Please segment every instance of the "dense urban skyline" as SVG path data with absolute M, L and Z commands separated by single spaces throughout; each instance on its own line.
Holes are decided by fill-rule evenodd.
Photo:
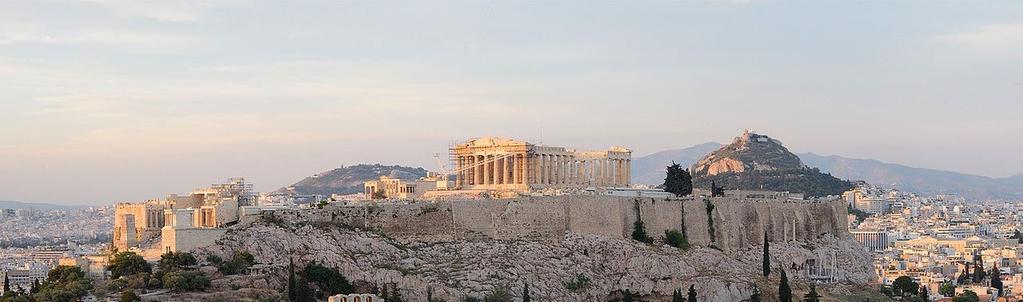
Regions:
M 427 4 L 306 2 L 300 5 L 260 2 L 129 3 L 99 1 L 74 3 L 8 2 L 0 7 L 0 120 L 0 200 L 94 204 L 159 197 L 232 176 L 245 176 L 266 191 L 343 164 L 378 163 L 435 167 L 433 153 L 443 153 L 451 143 L 475 136 L 498 135 L 594 149 L 623 144 L 640 155 L 712 141 L 725 142 L 750 127 L 783 140 L 792 151 L 832 154 L 997 177 L 1023 173 L 1021 100 L 1023 61 L 1023 5 L 1010 2 L 962 3 L 766 3 L 739 1 L 707 3 L 650 3 L 626 6 L 619 3 L 487 3 L 431 2 Z

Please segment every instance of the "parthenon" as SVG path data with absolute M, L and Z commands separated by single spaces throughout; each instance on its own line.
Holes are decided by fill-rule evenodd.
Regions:
M 625 187 L 630 186 L 631 168 L 631 150 L 621 147 L 615 147 L 601 151 L 581 151 L 568 148 L 538 145 L 506 138 L 492 137 L 483 137 L 456 145 L 450 151 L 452 159 L 455 163 L 455 186 L 460 189 L 471 190 L 501 190 L 524 191 L 548 188 Z

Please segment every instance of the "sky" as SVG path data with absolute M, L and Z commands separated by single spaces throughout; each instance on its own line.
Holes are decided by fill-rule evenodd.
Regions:
M 436 153 L 444 158 L 449 144 L 491 134 L 546 144 L 591 149 L 620 145 L 633 149 L 635 156 L 712 141 L 727 142 L 747 128 L 781 139 L 792 151 L 870 159 L 996 177 L 1023 173 L 1023 2 L 853 1 L 788 2 L 734 1 L 679 2 L 657 1 L 326 1 L 15 1 L 0 2 L 0 200 L 78 204 L 110 204 L 182 193 L 234 176 L 245 176 L 261 191 L 270 191 L 324 170 L 359 163 L 401 164 L 437 169 Z

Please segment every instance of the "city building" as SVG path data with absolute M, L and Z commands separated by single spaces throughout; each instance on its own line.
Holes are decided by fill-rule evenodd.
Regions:
M 378 180 L 368 181 L 364 183 L 364 195 L 374 199 L 381 198 L 390 198 L 407 199 L 421 197 L 425 193 L 429 191 L 440 190 L 448 190 L 452 186 L 451 181 L 447 180 L 445 176 L 430 173 L 426 176 L 414 181 L 410 181 L 388 176 L 381 176 Z
M 200 243 L 205 236 L 215 232 L 207 230 L 221 228 L 239 221 L 239 208 L 243 206 L 251 206 L 256 204 L 257 196 L 252 189 L 252 184 L 248 183 L 242 178 L 231 178 L 226 182 L 195 190 L 186 195 L 172 194 L 162 200 L 149 200 L 139 203 L 121 203 L 115 206 L 113 244 L 117 250 L 126 251 L 131 249 L 152 247 L 164 251 L 169 248 L 174 251 L 189 250 L 194 247 L 186 242 L 175 240 L 192 236 L 199 236 Z M 162 244 L 154 240 L 162 236 L 162 240 L 168 240 L 166 234 L 171 234 L 171 242 Z M 173 219 L 174 225 L 169 224 Z
M 850 232 L 854 238 L 856 240 L 863 244 L 868 250 L 875 251 L 881 251 L 887 249 L 890 245 L 888 233 L 884 231 L 858 229 L 856 230 L 851 230 Z

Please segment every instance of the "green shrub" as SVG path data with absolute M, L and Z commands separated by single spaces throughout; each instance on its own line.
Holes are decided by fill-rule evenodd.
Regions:
M 665 230 L 665 243 L 670 246 L 681 249 L 685 251 L 689 249 L 690 245 L 686 236 L 677 230 Z
M 573 292 L 577 292 L 590 286 L 590 279 L 586 276 L 582 274 L 577 274 L 576 279 L 566 282 L 562 282 L 565 288 Z
M 354 285 L 349 282 L 338 270 L 329 268 L 312 262 L 306 266 L 304 273 L 307 280 L 318 285 L 321 291 L 325 292 L 329 296 L 339 294 L 349 294 L 354 292 Z
M 226 275 L 231 275 L 244 273 L 247 268 L 255 264 L 254 256 L 250 253 L 246 251 L 239 251 L 234 254 L 231 260 L 223 262 L 218 266 L 220 272 Z
M 204 290 L 210 286 L 211 282 L 209 278 L 204 273 L 197 271 L 181 271 L 180 270 L 165 273 L 162 280 L 165 288 L 177 291 L 199 291 Z

